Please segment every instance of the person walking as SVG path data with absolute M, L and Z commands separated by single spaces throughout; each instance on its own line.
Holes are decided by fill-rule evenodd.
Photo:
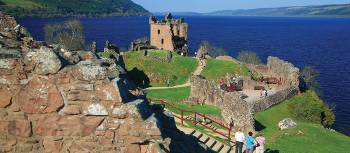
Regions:
M 256 148 L 256 153 L 264 153 L 265 138 L 261 132 L 259 135 L 258 133 L 258 137 L 256 137 L 254 144 L 254 145 Z
M 253 137 L 252 138 L 253 132 L 249 132 L 248 134 L 249 135 L 245 137 L 246 152 L 247 153 L 253 153 L 254 149 L 254 141 L 255 141 Z
M 238 128 L 238 130 L 235 134 L 235 153 L 242 153 L 243 144 L 245 139 L 244 133 L 243 133 L 241 128 Z

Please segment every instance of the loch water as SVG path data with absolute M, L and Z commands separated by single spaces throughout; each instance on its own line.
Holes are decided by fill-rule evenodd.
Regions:
M 209 17 L 202 16 L 198 17 L 185 17 L 185 21 L 189 24 L 189 42 L 190 50 L 192 54 L 196 51 L 201 41 L 206 40 L 210 42 L 214 45 L 226 49 L 230 55 L 236 57 L 239 51 L 245 50 L 254 51 L 266 62 L 267 56 L 276 56 L 289 61 L 298 67 L 302 68 L 306 65 L 314 66 L 320 73 L 319 80 L 321 86 L 322 98 L 331 105 L 335 105 L 336 122 L 333 128 L 345 134 L 350 135 L 350 18 L 321 18 L 299 17 Z M 102 18 L 80 18 L 83 24 L 87 43 L 96 41 L 99 49 L 102 49 L 106 40 L 108 40 L 113 43 L 124 49 L 128 48 L 131 41 L 137 38 L 149 35 L 148 17 L 106 17 Z M 25 26 L 36 40 L 44 40 L 43 28 L 45 24 L 58 22 L 66 20 L 68 18 L 23 18 L 18 20 L 21 25 Z

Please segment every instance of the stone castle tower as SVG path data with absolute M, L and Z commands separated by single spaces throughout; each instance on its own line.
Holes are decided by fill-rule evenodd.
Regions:
M 186 55 L 188 52 L 187 37 L 188 31 L 188 27 L 187 23 L 184 22 L 184 19 L 176 19 L 175 21 L 170 13 L 165 16 L 164 20 L 157 20 L 155 16 L 151 16 L 149 20 L 150 28 L 150 40 L 151 46 L 153 46 L 158 49 L 163 49 L 165 50 L 177 52 L 177 53 Z

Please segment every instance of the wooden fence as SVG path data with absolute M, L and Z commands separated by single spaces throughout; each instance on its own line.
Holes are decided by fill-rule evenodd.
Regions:
M 148 98 L 150 99 L 146 99 L 150 102 L 156 102 L 168 107 L 172 108 L 180 112 L 180 114 L 173 114 L 173 116 L 181 120 L 181 125 L 184 125 L 184 121 L 190 121 L 194 123 L 194 125 L 200 125 L 218 134 L 223 136 L 229 140 L 229 141 L 233 142 L 231 139 L 231 133 L 234 126 L 232 122 L 229 126 L 227 126 L 219 122 L 214 120 L 203 114 L 192 111 L 181 109 L 176 107 L 176 106 L 161 99 L 154 99 Z M 197 118 L 202 118 L 205 122 L 208 121 L 211 123 L 215 123 L 217 126 L 221 126 L 218 129 L 222 128 L 221 129 L 227 130 L 227 133 L 225 132 L 220 131 L 214 128 L 209 126 L 208 124 L 198 121 L 197 122 Z M 186 116 L 193 116 L 193 118 L 189 117 L 185 117 L 184 113 L 191 114 Z

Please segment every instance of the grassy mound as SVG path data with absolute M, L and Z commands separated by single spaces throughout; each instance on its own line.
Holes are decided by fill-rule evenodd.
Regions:
M 190 87 L 183 87 L 179 88 L 161 89 L 147 90 L 147 97 L 149 98 L 153 98 L 162 99 L 170 103 L 173 103 L 184 100 L 190 96 Z M 220 116 L 221 114 L 221 110 L 217 107 L 209 105 L 194 105 L 183 103 L 179 104 L 175 104 L 176 107 L 182 109 L 197 112 L 202 114 L 209 115 Z M 180 112 L 175 109 L 168 107 L 167 108 L 171 111 L 179 114 Z
M 242 76 L 246 76 L 249 75 L 249 69 L 243 65 L 236 63 L 232 61 L 223 60 L 215 59 L 208 59 L 207 62 L 206 66 L 202 72 L 201 75 L 211 80 L 217 80 L 226 76 L 226 74 L 238 74 Z
M 168 79 L 170 80 L 170 86 L 180 85 L 186 83 L 186 82 L 191 74 L 197 67 L 198 63 L 196 59 L 188 57 L 184 57 L 173 53 L 173 59 L 169 64 L 166 60 L 167 51 L 153 50 L 148 52 L 148 56 L 143 56 L 141 52 L 129 52 L 124 55 L 123 56 L 124 61 L 130 77 L 135 82 L 139 85 L 144 87 L 151 86 L 165 86 Z M 144 78 L 141 78 L 143 74 Z
M 309 101 L 314 99 L 313 92 L 307 92 L 302 96 L 296 96 L 272 108 L 262 112 L 256 113 L 256 126 L 257 130 L 263 132 L 267 139 L 266 149 L 277 152 L 290 153 L 320 152 L 324 153 L 339 152 L 348 152 L 350 149 L 350 138 L 344 135 L 337 132 L 332 132 L 324 128 L 319 124 L 312 123 L 298 120 L 292 117 L 293 115 L 288 106 L 295 103 L 300 103 L 303 101 Z M 298 124 L 296 128 L 280 131 L 277 126 L 278 122 L 287 117 L 292 118 Z

